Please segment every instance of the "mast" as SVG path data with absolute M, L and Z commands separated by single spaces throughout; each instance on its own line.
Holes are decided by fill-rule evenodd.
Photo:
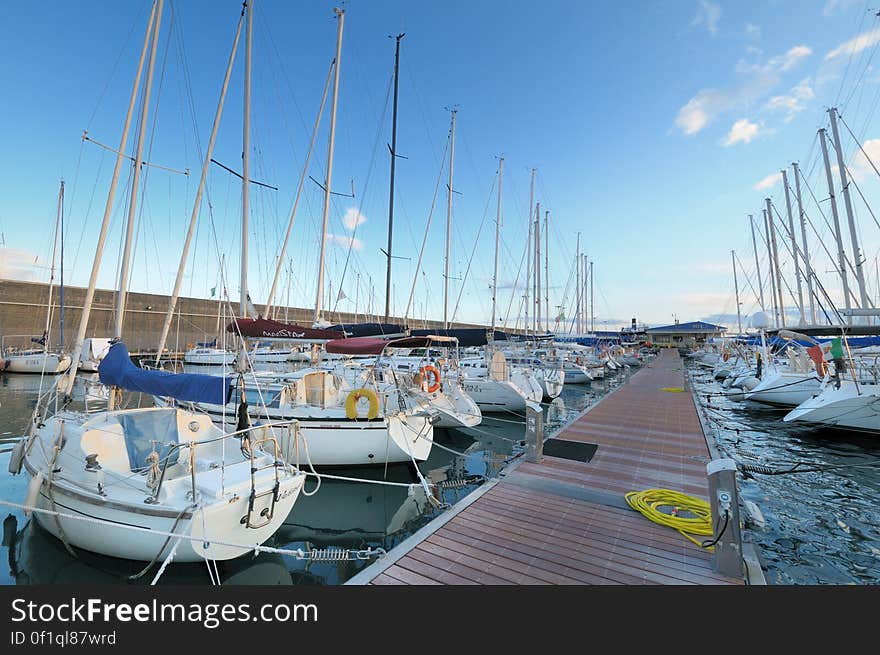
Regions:
M 247 269 L 248 265 L 248 232 L 249 210 L 249 182 L 250 140 L 250 105 L 251 83 L 253 7 L 254 0 L 246 0 L 247 16 L 244 85 L 243 140 L 242 193 L 242 238 L 240 292 L 240 318 L 248 317 L 247 301 L 248 297 Z
M 580 232 L 577 233 L 575 266 L 576 272 L 576 292 L 575 296 L 576 300 L 575 313 L 575 328 L 576 334 L 581 334 L 581 278 L 580 255 L 579 244 Z
M 545 210 L 544 233 L 544 244 L 545 266 L 544 278 L 545 292 L 545 321 L 546 333 L 550 332 L 549 292 L 549 239 L 548 232 L 549 210 Z
M 838 248 L 838 266 L 843 288 L 844 300 L 845 306 L 847 310 L 851 309 L 850 293 L 846 268 L 846 258 L 844 250 L 840 224 L 835 195 L 833 181 L 827 147 L 825 128 L 819 130 L 820 141 L 826 172 L 826 178 L 828 187 L 836 240 Z M 852 324 L 852 317 L 847 313 L 846 321 Z
M 157 0 L 157 9 L 155 29 L 153 30 L 149 61 L 139 121 L 139 131 L 136 143 L 136 151 L 134 161 L 127 220 L 125 241 L 118 287 L 117 303 L 114 334 L 116 338 L 121 338 L 124 318 L 130 263 L 131 252 L 134 230 L 135 216 L 140 175 L 143 164 L 143 150 L 146 133 L 151 91 L 157 51 L 157 46 L 162 16 L 163 0 Z
M 399 67 L 400 41 L 406 34 L 401 33 L 396 36 L 394 75 L 394 92 L 392 126 L 391 162 L 390 177 L 389 212 L 387 254 L 385 322 L 388 323 L 390 315 L 392 252 L 393 217 L 394 203 L 394 192 L 395 166 L 397 155 L 396 144 L 397 126 Z
M 448 312 L 448 297 L 450 258 L 452 212 L 454 159 L 455 135 L 455 125 L 457 108 L 450 109 L 451 116 L 450 137 L 450 154 L 448 182 L 446 235 L 445 250 L 444 279 L 444 300 L 443 321 L 444 329 L 449 329 Z
M 762 279 L 761 276 L 759 255 L 755 235 L 755 229 L 753 215 L 749 215 L 749 219 L 751 230 L 757 275 L 757 279 L 759 292 L 761 312 L 765 312 L 765 302 Z
M 583 300 L 583 330 L 585 333 L 589 331 L 588 310 L 588 302 L 587 304 L 588 292 L 587 282 L 588 276 L 588 257 L 586 253 L 582 254 L 583 286 L 582 290 Z
M 64 206 L 63 202 L 64 192 L 64 182 L 62 179 L 61 184 L 60 215 L 60 276 L 59 299 L 60 309 L 59 334 L 59 341 L 60 351 L 64 352 L 64 320 L 65 310 L 64 287 Z
M 496 325 L 497 287 L 498 279 L 498 264 L 499 250 L 500 230 L 502 222 L 502 188 L 503 176 L 504 158 L 502 155 L 499 160 L 498 179 L 498 187 L 497 210 L 495 238 L 494 272 L 493 281 L 492 311 L 491 318 L 491 327 L 493 339 Z
M 541 257 L 541 240 L 540 217 L 540 203 L 537 202 L 534 226 L 535 242 L 535 271 L 534 286 L 535 290 L 534 297 L 536 309 L 534 319 L 534 333 L 537 334 L 540 329 L 542 320 L 541 315 L 542 310 L 541 295 L 542 288 L 541 279 L 540 261 Z
M 345 10 L 338 8 L 333 9 L 338 18 L 337 44 L 336 49 L 330 126 L 328 144 L 327 167 L 325 179 L 321 245 L 320 249 L 317 290 L 316 295 L 316 304 L 313 323 L 317 324 L 322 321 L 322 299 L 324 283 L 324 269 L 329 213 L 336 120 L 342 42 Z
M 166 314 L 156 354 L 156 363 L 158 363 L 164 350 L 174 313 L 178 300 L 189 250 L 197 223 L 203 191 L 206 185 L 208 171 L 210 166 L 232 69 L 240 36 L 245 7 L 243 7 L 234 39 L 211 132 L 188 229 L 183 248 L 172 294 Z M 219 307 L 218 309 L 218 323 L 219 321 Z
M 768 222 L 768 213 L 766 209 L 762 209 L 762 213 L 764 220 L 765 231 L 764 236 L 765 243 L 767 247 L 768 259 L 768 276 L 771 288 L 771 297 L 774 315 L 774 323 L 777 327 L 780 324 L 776 290 L 776 284 L 774 276 L 774 262 L 771 243 L 769 235 L 770 233 L 770 226 Z
M 119 175 L 123 161 L 127 158 L 125 154 L 129 131 L 139 88 L 144 62 L 154 25 L 158 31 L 157 14 L 161 12 L 162 0 L 156 0 L 152 7 L 127 110 L 113 173 L 106 203 L 88 287 L 85 295 L 73 351 L 71 357 L 71 366 L 59 384 L 59 394 L 65 395 L 65 400 L 69 399 L 75 378 L 78 363 L 81 355 L 89 320 L 102 258 L 112 212 Z
M 595 325 L 594 302 L 594 294 L 593 290 L 594 286 L 593 269 L 593 261 L 590 261 L 589 266 L 590 292 L 590 333 L 595 336 Z
M 792 254 L 794 262 L 794 270 L 796 281 L 801 325 L 806 324 L 804 304 L 801 279 L 801 275 L 798 254 L 798 248 L 791 206 L 790 193 L 786 170 L 781 170 L 782 176 L 786 205 L 790 236 L 792 244 Z
M 733 272 L 735 287 L 736 305 L 737 313 L 738 335 L 742 335 L 742 327 L 739 294 L 738 283 L 736 271 L 735 251 L 731 250 L 732 263 L 733 267 Z
M 805 274 L 810 312 L 810 324 L 816 325 L 816 311 L 814 298 L 813 281 L 813 275 L 809 255 L 806 228 L 806 217 L 802 203 L 799 167 L 797 163 L 792 163 L 794 173 L 796 198 L 803 245 L 802 255 L 804 260 Z
M 526 335 L 528 335 L 530 324 L 529 316 L 530 294 L 530 289 L 532 282 L 531 262 L 532 262 L 531 252 L 532 244 L 532 218 L 534 210 L 534 194 L 536 169 L 534 167 L 531 171 L 529 202 L 529 210 L 527 222 L 528 228 L 527 230 L 526 259 L 527 268 L 524 288 L 525 292 L 525 311 L 524 324 Z
M 43 336 L 43 350 L 45 354 L 49 349 L 49 336 L 51 318 L 53 287 L 54 283 L 55 269 L 56 253 L 58 249 L 59 238 L 59 234 L 61 227 L 61 220 L 63 209 L 64 183 L 65 182 L 61 181 L 58 197 L 56 215 L 56 221 L 49 280 L 46 319 Z
M 777 245 L 776 232 L 773 218 L 770 198 L 765 198 L 767 216 L 769 223 L 773 259 L 776 278 L 776 289 L 778 297 L 778 305 L 782 328 L 786 326 L 785 306 L 783 300 L 781 270 L 779 264 L 778 249 Z
M 839 171 L 839 175 L 842 188 L 850 235 L 853 260 L 859 291 L 860 304 L 864 310 L 871 306 L 867 293 L 863 266 L 864 259 L 860 250 L 851 200 L 844 156 L 837 125 L 837 109 L 833 107 L 828 110 L 830 118 Z M 866 317 L 865 319 L 869 324 L 871 320 Z

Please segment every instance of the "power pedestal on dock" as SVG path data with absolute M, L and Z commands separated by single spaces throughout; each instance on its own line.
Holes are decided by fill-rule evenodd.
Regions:
M 539 405 L 529 402 L 526 408 L 526 431 L 525 435 L 526 461 L 534 463 L 541 463 L 543 460 L 543 425 L 544 415 L 543 410 Z
M 743 554 L 739 502 L 736 479 L 736 462 L 731 459 L 723 458 L 713 460 L 707 464 L 707 470 L 709 486 L 709 503 L 711 507 L 713 531 L 715 543 L 712 564 L 715 571 L 726 576 L 743 578 Z

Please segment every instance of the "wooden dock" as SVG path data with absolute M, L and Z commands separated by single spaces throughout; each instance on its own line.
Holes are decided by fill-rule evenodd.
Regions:
M 496 480 L 490 481 L 346 583 L 385 585 L 561 584 L 676 585 L 742 585 L 746 580 L 722 576 L 712 571 L 711 553 L 693 544 L 672 528 L 655 524 L 625 504 L 625 493 L 662 487 L 702 498 L 708 498 L 707 462 L 713 459 L 691 394 L 663 390 L 686 387 L 682 362 L 676 350 L 665 350 L 622 385 L 552 437 L 598 445 L 592 460 L 585 462 L 544 455 L 541 464 L 517 460 Z

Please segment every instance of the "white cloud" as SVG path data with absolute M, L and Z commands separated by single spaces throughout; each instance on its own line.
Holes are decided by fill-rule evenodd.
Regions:
M 346 228 L 350 230 L 354 230 L 358 226 L 366 222 L 367 218 L 355 208 L 353 207 L 347 210 L 343 218 L 343 222 Z
M 773 174 L 768 175 L 756 183 L 753 187 L 756 190 L 764 190 L 772 188 L 782 181 L 782 172 L 778 172 Z
M 827 0 L 823 8 L 822 13 L 825 16 L 830 16 L 834 14 L 838 8 L 844 10 L 850 6 L 859 3 L 861 0 Z
M 0 279 L 10 279 L 26 281 L 39 281 L 45 276 L 44 267 L 39 262 L 38 256 L 31 252 L 23 250 L 8 248 L 0 248 Z
M 693 26 L 705 25 L 709 33 L 714 36 L 718 30 L 718 24 L 721 14 L 721 9 L 720 5 L 704 0 L 699 0 L 699 5 L 697 9 L 697 14 L 690 24 Z
M 880 139 L 868 139 L 862 145 L 862 149 L 857 151 L 854 157 L 852 175 L 857 176 L 858 171 L 873 172 L 875 167 L 880 171 Z
M 751 23 L 747 23 L 745 27 L 745 35 L 749 38 L 760 38 L 761 34 L 761 30 L 760 26 Z
M 799 62 L 812 53 L 811 47 L 799 45 L 791 48 L 783 54 L 771 58 L 765 62 L 750 63 L 740 59 L 735 68 L 741 79 L 740 83 L 729 88 L 713 89 L 703 89 L 695 95 L 679 110 L 674 123 L 686 136 L 698 133 L 718 117 L 729 112 L 746 112 L 768 95 L 780 84 L 782 74 L 792 68 Z
M 771 97 L 766 104 L 765 108 L 772 111 L 786 111 L 786 116 L 784 120 L 786 123 L 793 119 L 796 114 L 802 111 L 805 107 L 805 102 L 812 99 L 815 95 L 810 78 L 806 78 L 792 88 L 788 94 L 779 95 Z
M 854 55 L 880 42 L 880 27 L 875 29 L 865 32 L 849 40 L 844 42 L 837 47 L 826 54 L 824 59 L 828 61 L 844 55 Z
M 679 110 L 676 120 L 676 125 L 687 135 L 698 133 L 709 121 L 709 117 L 707 107 L 717 104 L 712 99 L 713 90 L 702 91 Z
M 734 123 L 723 142 L 723 146 L 730 146 L 740 142 L 745 143 L 749 143 L 758 135 L 760 128 L 758 124 L 750 122 L 747 118 L 743 118 Z
M 353 249 L 358 251 L 363 248 L 363 242 L 359 239 L 343 235 L 328 234 L 327 237 L 329 243 L 336 246 Z

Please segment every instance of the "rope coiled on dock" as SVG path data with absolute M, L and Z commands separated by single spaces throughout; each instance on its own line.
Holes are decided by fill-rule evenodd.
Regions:
M 643 491 L 632 491 L 625 495 L 626 502 L 635 510 L 639 512 L 653 522 L 676 529 L 686 538 L 700 547 L 706 547 L 703 542 L 698 541 L 690 535 L 713 536 L 710 504 L 706 501 L 677 491 L 666 489 L 648 489 Z

